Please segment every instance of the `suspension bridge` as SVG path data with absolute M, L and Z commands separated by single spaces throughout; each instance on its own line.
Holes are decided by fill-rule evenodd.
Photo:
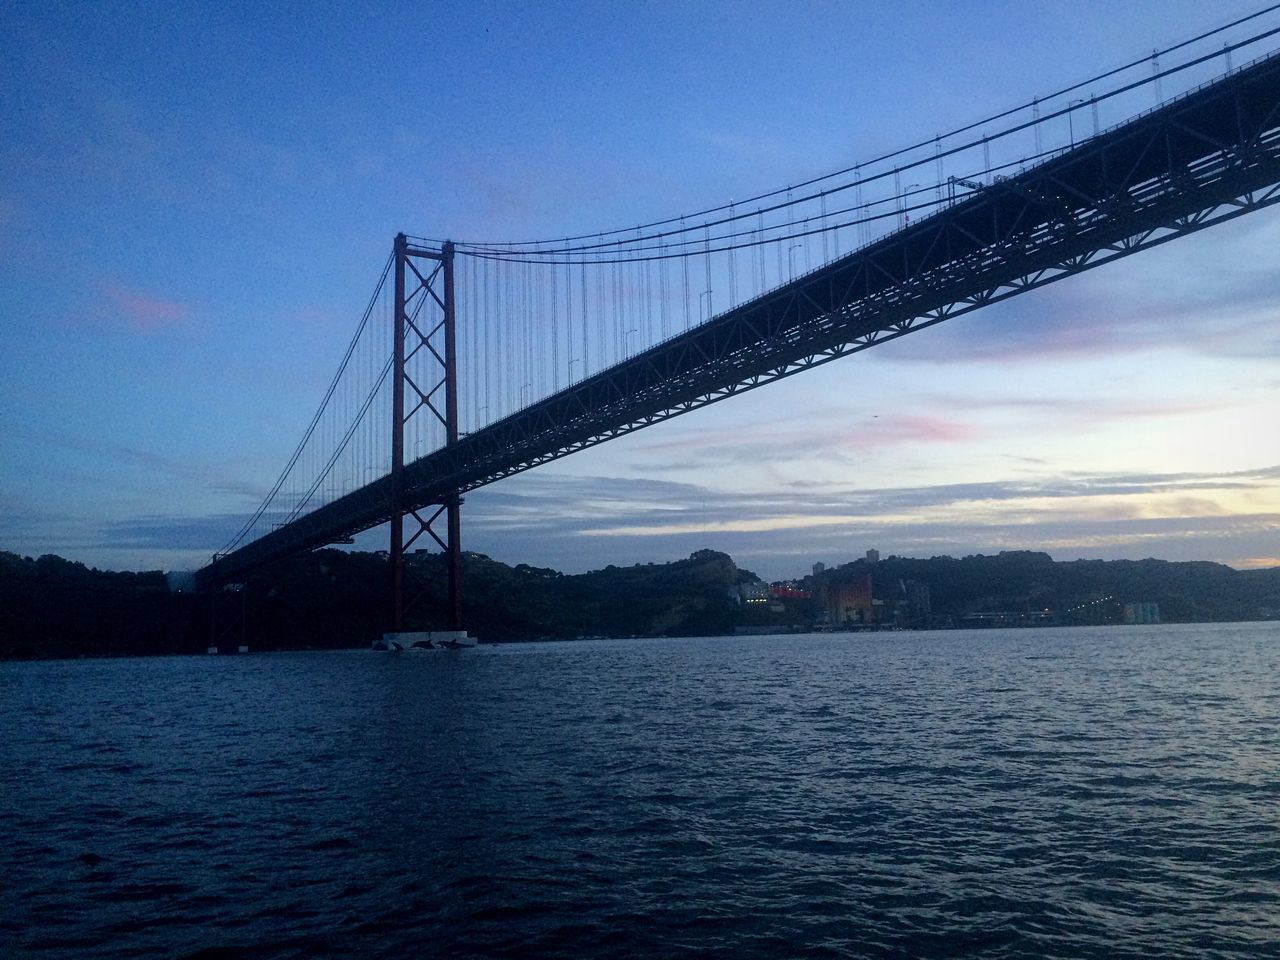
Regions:
M 392 629 L 403 629 L 405 552 L 420 543 L 436 545 L 448 557 L 450 626 L 462 627 L 460 500 L 466 492 L 563 456 L 1280 202 L 1280 51 L 1269 49 L 1280 29 L 1264 22 L 1272 7 L 1021 105 L 824 176 L 692 214 L 594 234 L 517 242 L 465 242 L 399 235 L 320 407 L 265 501 L 196 578 L 204 590 L 237 580 L 267 563 L 388 523 L 393 587 Z

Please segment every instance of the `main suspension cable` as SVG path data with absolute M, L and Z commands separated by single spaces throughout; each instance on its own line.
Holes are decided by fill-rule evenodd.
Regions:
M 736 200 L 694 212 L 631 226 L 552 239 L 513 241 L 475 241 L 465 244 L 470 247 L 493 248 L 525 247 L 534 244 L 559 244 L 614 236 L 667 226 L 782 196 L 789 192 L 857 172 L 864 168 L 898 158 L 943 140 L 969 132 L 1108 79 L 1229 30 L 1279 10 L 1280 2 L 1201 33 L 1045 95 L 907 146 L 902 147 L 847 167 L 742 200 Z M 1120 92 L 1146 85 L 1197 64 L 1259 41 L 1280 32 L 1279 28 L 1258 33 L 1238 43 L 1226 45 L 1210 54 L 1121 88 Z M 1070 111 L 1070 107 L 1007 129 L 1002 135 L 1031 127 Z M 917 161 L 899 168 L 905 170 L 935 159 L 931 155 L 927 160 Z M 428 238 L 413 238 L 425 243 L 438 245 L 444 241 Z M 766 209 L 784 208 L 784 203 Z M 820 192 L 811 195 L 810 199 L 822 196 Z M 692 227 L 663 234 L 679 233 Z M 888 176 L 888 171 L 875 177 Z

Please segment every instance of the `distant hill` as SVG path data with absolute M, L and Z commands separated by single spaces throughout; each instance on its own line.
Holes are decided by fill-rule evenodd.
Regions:
M 485 642 L 608 636 L 711 635 L 757 630 L 890 626 L 934 627 L 1121 622 L 1128 604 L 1156 605 L 1164 623 L 1280 618 L 1280 569 L 1240 571 L 1215 563 L 1158 561 L 1054 561 L 1045 553 L 1015 552 L 954 558 L 860 560 L 770 588 L 723 553 L 703 549 L 680 561 L 606 568 L 575 576 L 522 564 L 512 567 L 479 554 L 464 554 L 465 624 Z M 367 647 L 385 628 L 390 599 L 387 554 L 320 550 L 275 564 L 250 577 L 247 593 L 228 591 L 214 597 L 171 590 L 163 572 L 109 573 L 49 555 L 36 559 L 0 552 L 0 658 L 26 658 L 202 652 L 214 637 L 223 645 L 245 639 L 253 649 Z M 421 553 L 407 559 L 408 629 L 441 629 L 445 625 L 445 570 L 441 555 Z
M 164 653 L 173 651 L 190 617 L 180 598 L 172 595 L 164 574 L 158 571 L 142 573 L 104 572 L 50 554 L 34 559 L 0 551 L 0 658 L 34 658 L 54 656 L 99 656 Z
M 825 572 L 822 579 L 834 583 L 864 572 L 871 574 L 877 598 L 890 603 L 912 581 L 929 587 L 932 626 L 964 626 L 967 617 L 984 612 L 1050 611 L 1052 623 L 1116 622 L 1126 604 L 1157 604 L 1162 622 L 1196 622 L 1254 620 L 1280 617 L 1280 568 L 1244 572 L 1212 562 L 1127 561 L 1080 560 L 1056 563 L 1046 552 L 1010 551 L 993 555 L 915 559 L 890 556 L 873 563 L 861 560 Z

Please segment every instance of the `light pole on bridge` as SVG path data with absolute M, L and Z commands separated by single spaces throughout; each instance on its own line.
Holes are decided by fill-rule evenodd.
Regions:
M 1067 107 L 1067 116 L 1069 124 L 1069 134 L 1070 146 L 1074 148 L 1074 127 L 1073 118 L 1075 106 L 1087 102 L 1085 99 L 1073 99 L 1068 102 Z

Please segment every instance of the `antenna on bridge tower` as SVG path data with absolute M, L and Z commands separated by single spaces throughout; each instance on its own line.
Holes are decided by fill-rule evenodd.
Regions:
M 455 492 L 434 505 L 433 513 L 424 518 L 414 501 L 411 478 L 406 477 L 404 449 L 405 429 L 413 417 L 424 410 L 444 427 L 446 447 L 458 443 L 457 341 L 455 315 L 454 244 L 445 240 L 438 250 L 416 246 L 403 233 L 396 235 L 394 247 L 394 300 L 392 421 L 390 551 L 392 582 L 392 625 L 396 634 L 404 631 L 404 553 L 426 532 L 447 555 L 449 631 L 462 631 L 460 521 L 461 498 Z M 419 525 L 406 542 L 404 535 L 404 519 L 411 515 Z M 433 525 L 445 515 L 445 538 L 440 537 Z M 412 408 L 406 411 L 406 384 L 411 390 Z M 427 364 L 426 380 L 420 367 Z M 420 270 L 418 264 L 434 265 Z

